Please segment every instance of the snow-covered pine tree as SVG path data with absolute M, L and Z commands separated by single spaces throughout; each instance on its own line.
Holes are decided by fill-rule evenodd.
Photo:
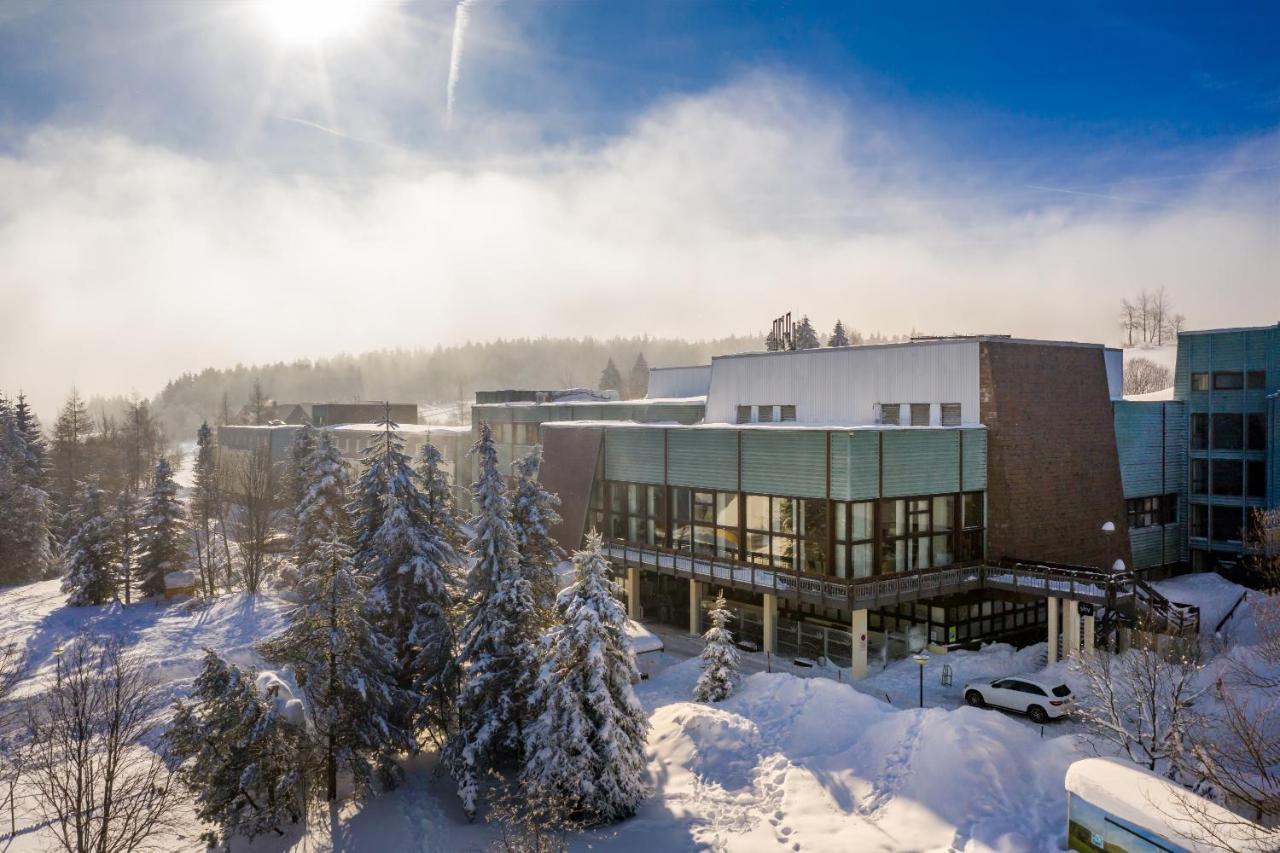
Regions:
M 395 783 L 401 774 L 394 757 L 418 748 L 412 732 L 396 723 L 409 699 L 394 683 L 394 658 L 390 646 L 364 615 L 369 579 L 355 571 L 349 546 L 334 540 L 318 547 L 310 564 L 303 568 L 298 591 L 302 600 L 292 612 L 288 628 L 260 644 L 259 650 L 266 660 L 290 667 L 306 699 L 325 764 L 326 798 L 336 800 L 338 765 L 349 768 L 358 793 L 368 793 L 376 774 L 385 784 Z
M 120 492 L 110 513 L 111 532 L 114 539 L 114 552 L 118 561 L 116 573 L 117 578 L 118 594 L 122 594 L 126 604 L 131 602 L 132 588 L 135 581 L 135 569 L 138 563 L 141 549 L 142 539 L 138 524 L 140 512 L 137 498 L 127 489 Z
M 461 631 L 459 661 L 463 671 L 457 706 L 459 725 L 448 745 L 447 756 L 457 781 L 466 814 L 474 817 L 481 776 L 517 757 L 523 748 L 522 729 L 527 711 L 527 691 L 537 669 L 534 620 L 535 608 L 530 582 L 520 570 L 517 538 L 489 424 L 481 423 L 479 438 L 472 451 L 479 459 L 477 479 L 472 488 L 477 514 L 472 521 L 474 535 L 468 546 L 475 560 L 468 574 L 467 592 L 471 609 Z
M 464 552 L 468 537 L 463 529 L 463 522 L 458 512 L 440 450 L 428 442 L 423 444 L 417 460 L 416 470 L 419 486 L 426 508 L 428 520 L 441 534 L 458 555 Z
M 307 795 L 307 767 L 312 749 L 306 738 L 305 721 L 276 685 L 260 690 L 255 672 L 224 661 L 213 649 L 206 649 L 202 668 L 189 699 L 175 701 L 173 721 L 165 734 L 166 755 L 178 765 L 178 777 L 195 796 L 196 815 L 201 821 L 219 827 L 209 846 L 229 846 L 232 837 L 252 838 L 270 832 L 280 833 L 304 817 Z
M 804 315 L 794 329 L 795 349 L 800 350 L 819 348 L 821 345 L 816 333 L 807 315 Z
M 300 568 L 312 563 L 315 551 L 322 543 L 349 538 L 351 526 L 347 506 L 349 486 L 349 473 L 329 430 L 323 430 L 314 441 L 313 451 L 309 457 L 307 467 L 301 474 L 305 486 L 302 496 L 294 507 L 293 552 L 296 566 Z
M 536 605 L 539 609 L 539 623 L 549 624 L 557 592 L 557 586 L 554 571 L 565 555 L 558 542 L 550 535 L 550 529 L 561 521 L 558 511 L 561 502 L 558 496 L 545 489 L 538 479 L 541 462 L 541 450 L 536 446 L 525 456 L 514 463 L 513 470 L 516 480 L 512 500 L 512 521 L 516 532 L 521 570 L 530 583 Z
M 153 470 L 151 490 L 145 503 L 141 539 L 141 556 L 138 562 L 139 594 L 145 598 L 165 594 L 165 574 L 181 570 L 186 566 L 189 553 L 189 544 L 185 510 L 178 498 L 170 464 L 162 457 Z
M 624 396 L 624 384 L 623 379 L 614 361 L 610 358 L 601 375 L 599 385 L 600 390 L 611 390 L 617 392 L 620 397 Z
M 79 396 L 74 386 L 55 422 L 50 457 L 53 472 L 52 487 L 54 521 L 62 539 L 70 536 L 74 527 L 74 508 L 78 501 L 82 485 L 88 475 L 85 457 L 85 443 L 92 430 L 86 403 Z
M 627 384 L 627 398 L 632 399 L 642 399 L 647 395 L 649 379 L 649 366 L 642 352 L 637 355 L 636 360 L 631 369 Z
M 37 580 L 49 574 L 53 564 L 51 522 L 51 502 L 48 491 L 45 443 L 38 424 L 23 395 L 19 394 L 15 406 L 0 397 L 0 584 L 15 584 Z
M 448 618 L 453 606 L 450 580 L 460 559 L 441 532 L 429 522 L 430 511 L 393 423 L 384 420 L 382 431 L 373 443 L 385 476 L 381 524 L 372 537 L 372 559 L 361 568 L 374 579 L 368 605 L 372 623 L 390 642 L 395 658 L 396 685 L 421 699 L 408 709 L 403 724 L 414 729 L 428 728 L 443 732 L 450 718 L 456 680 L 453 630 Z
M 727 625 L 733 614 L 727 609 L 722 591 L 717 597 L 714 609 L 710 612 L 711 626 L 703 636 L 705 646 L 701 653 L 703 671 L 694 688 L 694 700 L 701 702 L 721 702 L 733 693 L 739 678 L 740 658 L 731 633 Z
M 526 753 L 521 774 L 523 794 L 532 802 L 548 801 L 562 804 L 561 821 L 609 822 L 630 816 L 646 795 L 646 740 L 649 726 L 647 717 L 631 686 L 640 679 L 626 630 L 626 615 L 602 549 L 602 539 L 595 531 L 588 535 L 585 549 L 574 554 L 575 582 L 560 593 L 557 603 L 558 623 L 544 641 L 545 653 L 537 687 L 529 699 L 535 715 L 525 734 Z
M 115 571 L 117 558 L 104 493 L 95 487 L 87 486 L 82 489 L 80 497 L 68 517 L 73 533 L 66 545 L 64 562 L 65 574 L 61 589 L 68 594 L 68 606 L 85 606 L 101 604 L 113 600 L 117 594 Z
M 223 518 L 221 487 L 215 446 L 211 429 L 206 420 L 197 431 L 197 449 L 193 465 L 194 485 L 191 501 L 192 531 L 202 591 L 207 597 L 215 594 L 218 562 L 217 529 Z
M 850 345 L 850 340 L 842 321 L 838 319 L 826 346 L 833 347 L 845 347 Z
M 294 433 L 293 442 L 290 448 L 282 481 L 283 500 L 289 512 L 294 512 L 303 498 L 310 484 L 310 457 L 316 448 L 317 442 L 316 432 L 309 423 L 304 423 L 300 429 Z

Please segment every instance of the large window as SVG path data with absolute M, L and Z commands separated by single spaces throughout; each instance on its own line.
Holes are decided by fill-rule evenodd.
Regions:
M 1218 541 L 1240 541 L 1243 516 L 1243 511 L 1241 507 L 1216 506 L 1211 508 L 1211 527 L 1212 539 Z
M 1209 377 L 1207 373 L 1199 372 L 1197 373 L 1192 373 L 1190 377 L 1190 385 L 1192 391 L 1209 391 Z
M 1190 536 L 1202 538 L 1207 538 L 1209 531 L 1209 510 L 1208 506 L 1201 504 L 1192 504 L 1190 508 Z
M 868 577 L 873 573 L 874 561 L 874 538 L 875 534 L 874 515 L 875 503 L 871 501 L 849 502 L 834 502 L 833 507 L 835 528 L 834 535 L 833 574 L 840 578 L 855 577 Z
M 1241 461 L 1237 460 L 1212 460 L 1212 494 L 1220 496 L 1237 497 L 1243 495 L 1243 465 Z
M 1190 459 L 1190 491 L 1192 494 L 1203 495 L 1208 493 L 1208 487 L 1209 483 L 1208 478 L 1208 461 L 1204 459 Z
M 1263 390 L 1266 386 L 1266 376 L 1265 371 L 1249 371 L 1246 375 L 1246 387 L 1249 389 Z
M 1266 498 L 1266 476 L 1265 463 L 1260 460 L 1250 460 L 1245 463 L 1246 467 L 1246 496 L 1252 498 Z
M 1215 372 L 1213 375 L 1213 386 L 1214 390 L 1241 390 L 1244 386 L 1244 376 L 1241 372 L 1235 371 L 1228 372 Z
M 828 574 L 826 561 L 827 517 L 825 500 L 758 495 L 745 495 L 746 558 L 754 563 L 824 575 Z
M 1266 450 L 1266 415 L 1262 413 L 1250 413 L 1246 416 L 1246 448 L 1250 450 Z
M 1214 413 L 1212 417 L 1212 449 L 1233 450 L 1239 450 L 1243 448 L 1244 431 L 1243 426 L 1243 415 L 1236 413 Z
M 1191 413 L 1190 418 L 1190 449 L 1195 450 L 1208 450 L 1209 438 L 1209 416 L 1205 413 Z
M 591 494 L 588 518 L 590 526 L 603 531 L 611 539 L 694 553 L 699 556 L 735 560 L 815 575 L 853 578 L 951 565 L 959 560 L 980 560 L 983 556 L 984 520 L 984 494 L 979 492 L 869 501 L 847 502 L 615 482 L 597 482 Z

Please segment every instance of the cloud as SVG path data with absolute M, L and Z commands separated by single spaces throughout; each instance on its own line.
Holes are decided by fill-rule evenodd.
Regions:
M 1274 270 L 1280 268 L 1275 201 L 1255 173 L 1233 174 L 1275 147 L 1265 139 L 1175 192 L 1139 183 L 1078 189 L 1124 201 L 1029 191 L 1019 176 L 961 174 L 877 116 L 786 78 L 755 74 L 726 87 L 660 103 L 616 136 L 589 144 L 528 146 L 473 160 L 437 161 L 428 156 L 372 147 L 341 182 L 319 170 L 288 173 L 185 154 L 90 129 L 49 128 L 33 133 L 0 167 L 0 389 L 26 388 L 40 411 L 49 412 L 73 382 L 89 393 L 154 392 L 174 374 L 207 366 L 521 335 L 648 333 L 700 337 L 762 329 L 781 312 L 808 313 L 824 329 L 838 318 L 861 330 L 995 333 L 1115 341 L 1114 308 L 1122 296 L 1142 287 L 1165 286 L 1193 327 L 1275 322 Z

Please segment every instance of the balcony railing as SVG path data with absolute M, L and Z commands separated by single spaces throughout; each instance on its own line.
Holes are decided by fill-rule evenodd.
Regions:
M 1196 607 L 1169 601 L 1130 572 L 1107 572 L 1088 567 L 1007 559 L 993 565 L 975 563 L 869 578 L 823 578 L 788 570 L 717 558 L 709 558 L 652 546 L 640 546 L 618 540 L 606 540 L 605 554 L 625 564 L 728 587 L 769 593 L 833 608 L 855 610 L 908 602 L 982 588 L 1082 601 L 1114 609 L 1159 631 L 1191 635 L 1199 632 L 1199 613 Z

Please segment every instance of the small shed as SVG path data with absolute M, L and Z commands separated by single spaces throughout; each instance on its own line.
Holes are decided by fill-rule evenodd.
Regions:
M 197 586 L 197 578 L 195 573 L 188 570 L 167 573 L 164 577 L 165 587 L 165 599 L 181 596 L 195 596 Z

